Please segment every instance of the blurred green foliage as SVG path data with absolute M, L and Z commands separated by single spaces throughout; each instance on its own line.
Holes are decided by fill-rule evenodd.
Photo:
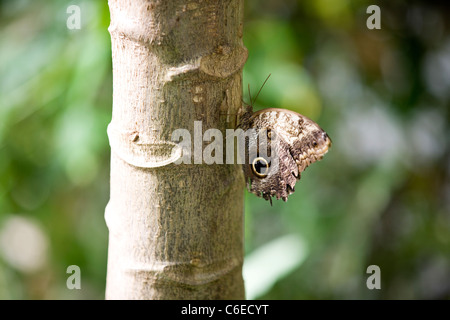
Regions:
M 450 52 L 449 14 L 444 2 L 414 1 L 376 1 L 381 9 L 381 30 L 368 30 L 366 25 L 368 1 L 333 0 L 264 0 L 247 0 L 246 4 L 244 42 L 250 53 L 244 72 L 244 87 L 250 84 L 254 96 L 268 74 L 273 74 L 259 96 L 255 107 L 278 107 L 297 111 L 317 121 L 333 139 L 333 147 L 323 160 L 307 169 L 288 202 L 275 201 L 272 208 L 268 202 L 249 194 L 246 199 L 246 284 L 250 298 L 283 299 L 367 299 L 450 298 L 450 223 L 449 144 Z M 109 146 L 105 129 L 111 117 L 112 89 L 110 39 L 108 33 L 109 13 L 106 1 L 2 1 L 0 7 L 0 299 L 102 299 L 104 295 L 107 249 L 107 231 L 103 216 L 109 193 Z M 82 269 L 82 290 L 68 290 L 66 268 L 74 263 Z M 81 30 L 68 30 L 66 9 L 71 4 L 80 5 L 82 14 Z M 381 267 L 382 290 L 368 290 L 366 269 L 370 264 Z M 245 89 L 245 102 L 250 99 Z

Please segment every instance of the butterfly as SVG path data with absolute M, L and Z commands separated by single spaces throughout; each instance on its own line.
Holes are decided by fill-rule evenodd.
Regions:
M 244 174 L 248 190 L 256 195 L 272 202 L 272 197 L 286 201 L 291 194 L 295 191 L 294 187 L 302 172 L 311 164 L 322 159 L 333 143 L 327 133 L 315 122 L 303 115 L 286 109 L 270 108 L 253 112 L 253 104 L 251 100 L 249 105 L 243 105 L 240 114 L 238 127 L 245 132 L 252 132 L 246 137 L 245 148 L 245 161 L 243 165 Z M 261 90 L 262 86 L 255 99 Z

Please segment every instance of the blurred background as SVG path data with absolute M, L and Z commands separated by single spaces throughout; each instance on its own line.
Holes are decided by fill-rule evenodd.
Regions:
M 244 271 L 248 298 L 281 299 L 450 299 L 450 154 L 449 150 L 450 48 L 450 12 L 443 1 L 246 0 L 244 42 L 250 53 L 244 72 L 244 87 L 251 85 L 253 96 L 270 73 L 270 78 L 258 98 L 256 108 L 273 107 L 291 109 L 314 119 L 332 138 L 333 146 L 325 158 L 307 169 L 288 202 L 275 201 L 273 206 L 249 193 L 246 197 L 246 257 Z M 108 235 L 103 215 L 109 196 L 109 147 L 105 129 L 111 118 L 112 88 L 110 39 L 108 33 L 109 15 L 107 1 L 61 1 L 1 0 L 0 5 L 0 299 L 104 299 Z M 82 290 L 68 290 L 66 268 L 74 264 L 81 267 Z M 68 30 L 66 8 L 73 3 L 81 7 L 81 30 Z M 381 30 L 368 30 L 366 7 L 376 3 L 381 9 Z M 366 285 L 369 265 L 378 265 L 381 271 L 381 290 L 369 290 Z

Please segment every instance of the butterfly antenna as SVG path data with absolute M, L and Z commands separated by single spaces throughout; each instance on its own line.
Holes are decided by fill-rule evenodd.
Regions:
M 250 102 L 250 106 L 253 107 L 252 99 L 250 91 L 250 84 L 248 84 L 248 90 Z
M 256 102 L 257 98 L 259 95 L 259 94 L 266 83 L 271 75 L 270 73 L 262 85 L 255 98 L 253 101 Z

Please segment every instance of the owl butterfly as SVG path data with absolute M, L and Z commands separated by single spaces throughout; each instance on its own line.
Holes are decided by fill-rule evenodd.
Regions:
M 249 105 L 243 105 L 239 119 L 238 127 L 247 133 L 245 143 L 245 160 L 243 168 L 248 190 L 256 195 L 272 202 L 272 196 L 287 201 L 289 195 L 293 193 L 296 181 L 300 179 L 302 173 L 308 166 L 316 161 L 321 160 L 331 146 L 331 140 L 325 131 L 318 126 L 314 121 L 302 115 L 292 111 L 283 109 L 270 108 L 259 111 L 253 113 L 253 102 Z

